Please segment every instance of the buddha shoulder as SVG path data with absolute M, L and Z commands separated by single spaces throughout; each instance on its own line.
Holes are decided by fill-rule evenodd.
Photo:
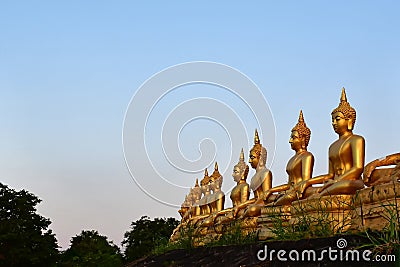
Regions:
M 359 135 L 355 135 L 355 134 L 353 135 L 346 140 L 346 142 L 361 144 L 364 144 L 365 143 L 365 139 L 361 136 Z
M 309 159 L 314 159 L 314 157 L 312 153 L 308 151 L 304 151 L 300 156 L 302 159 L 311 160 Z
M 341 144 L 348 143 L 355 143 L 364 144 L 365 142 L 365 138 L 359 135 L 354 134 L 350 136 L 342 141 L 344 139 L 339 139 L 332 143 L 329 148 L 330 149 L 337 145 L 338 144 L 343 143 Z

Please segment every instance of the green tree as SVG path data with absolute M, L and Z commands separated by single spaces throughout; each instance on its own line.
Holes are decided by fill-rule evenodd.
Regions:
M 131 223 L 131 230 L 126 232 L 122 244 L 126 248 L 124 253 L 126 261 L 131 261 L 142 257 L 147 255 L 151 253 L 158 244 L 164 243 L 168 241 L 173 231 L 180 222 L 174 218 L 156 218 L 152 220 L 147 216 L 142 216 L 140 219 Z
M 36 213 L 36 207 L 41 201 L 38 197 L 24 190 L 18 191 L 11 189 L 0 182 L 0 266 L 54 266 L 58 257 L 58 247 L 56 239 L 52 231 L 48 229 L 51 221 Z
M 108 241 L 106 236 L 101 236 L 97 231 L 91 230 L 93 231 L 83 231 L 78 235 L 72 238 L 70 247 L 62 254 L 61 259 L 60 266 L 88 266 L 86 267 L 94 266 L 98 266 L 107 267 L 122 266 L 122 256 L 118 247 L 111 242 L 113 241 Z

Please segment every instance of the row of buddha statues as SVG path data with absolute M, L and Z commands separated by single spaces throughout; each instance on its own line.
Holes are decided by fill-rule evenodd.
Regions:
M 287 183 L 272 188 L 272 171 L 266 168 L 267 150 L 261 143 L 256 129 L 254 139 L 254 145 L 250 150 L 248 162 L 255 171 L 255 173 L 248 184 L 247 179 L 250 167 L 246 164 L 243 149 L 241 151 L 238 163 L 234 166 L 232 175 L 236 185 L 232 190 L 230 196 L 234 207 L 224 209 L 225 196 L 221 189 L 223 178 L 217 169 L 219 164 L 215 163 L 214 171 L 209 177 L 207 168 L 199 185 L 197 179 L 195 186 L 191 188 L 183 203 L 179 212 L 182 217 L 182 224 L 190 224 L 197 227 L 214 225 L 236 219 L 260 216 L 262 207 L 272 207 L 289 205 L 294 201 L 305 199 L 320 198 L 324 196 L 341 195 L 354 195 L 356 191 L 367 187 L 398 180 L 400 176 L 400 153 L 391 155 L 379 160 L 374 160 L 365 166 L 365 141 L 362 136 L 354 134 L 353 130 L 356 120 L 356 112 L 347 100 L 345 89 L 343 87 L 339 105 L 331 113 L 333 130 L 338 134 L 338 139 L 329 146 L 329 169 L 327 174 L 313 177 L 314 157 L 312 153 L 307 150 L 311 135 L 311 131 L 306 125 L 302 111 L 300 112 L 297 124 L 292 128 L 289 143 L 295 154 L 289 160 L 286 167 L 288 178 Z M 372 175 L 375 168 L 389 165 L 398 165 L 390 175 L 382 176 L 376 176 Z M 251 190 L 255 194 L 253 198 L 249 199 Z

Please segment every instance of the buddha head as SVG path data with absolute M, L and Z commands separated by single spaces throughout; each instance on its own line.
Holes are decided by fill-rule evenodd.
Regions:
M 249 170 L 249 166 L 245 163 L 244 158 L 244 154 L 243 147 L 240 154 L 239 162 L 234 166 L 232 177 L 233 176 L 235 182 L 240 182 L 240 180 L 246 180 Z
M 332 125 L 334 129 L 334 131 L 340 135 L 341 135 L 347 132 L 351 132 L 353 129 L 356 119 L 356 112 L 354 108 L 350 106 L 350 105 L 347 101 L 346 93 L 345 92 L 345 88 L 342 88 L 341 100 L 337 108 L 334 109 L 331 114 L 332 116 Z
M 210 187 L 209 185 L 211 181 L 209 175 L 208 176 L 208 171 L 206 167 L 204 174 L 204 176 L 200 183 L 201 188 L 201 192 L 205 194 L 205 193 L 210 191 Z
M 302 110 L 300 110 L 299 118 L 297 123 L 292 130 L 291 136 L 289 142 L 291 144 L 291 148 L 297 152 L 301 149 L 306 150 L 310 139 L 311 134 L 311 130 L 306 126 L 303 115 Z
M 193 199 L 193 189 L 191 188 L 189 192 L 185 197 L 185 199 L 181 206 L 182 207 L 188 207 L 192 205 Z
M 215 164 L 214 171 L 210 177 L 211 184 L 210 182 L 210 184 L 211 190 L 220 189 L 222 185 L 223 178 L 221 174 L 219 173 L 218 166 L 217 162 L 215 162 Z
M 196 183 L 194 188 L 192 190 L 192 199 L 193 203 L 197 202 L 201 197 L 202 191 L 198 183 L 198 179 L 196 179 Z
M 261 146 L 260 142 L 257 129 L 255 131 L 254 141 L 254 145 L 252 149 L 250 151 L 249 160 L 250 165 L 251 163 L 252 168 L 256 169 L 257 168 L 260 157 L 262 145 Z

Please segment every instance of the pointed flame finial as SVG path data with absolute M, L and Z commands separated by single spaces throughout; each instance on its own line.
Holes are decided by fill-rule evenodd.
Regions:
M 345 89 L 346 88 L 342 87 L 341 100 L 340 98 L 341 102 L 347 102 L 347 99 Z
M 303 122 L 304 124 L 304 119 L 302 110 L 300 110 L 299 118 L 298 121 L 299 123 Z
M 254 144 L 260 144 L 260 142 L 258 133 L 257 129 L 255 129 Z
M 205 168 L 204 175 L 204 176 L 208 176 L 208 172 L 207 168 Z
M 195 187 L 199 187 L 198 178 L 196 178 L 196 180 Z
M 215 162 L 215 167 L 214 168 L 217 172 L 218 170 L 218 164 L 219 163 Z
M 239 161 L 242 162 L 244 162 L 244 152 L 243 147 L 241 150 L 240 157 Z

